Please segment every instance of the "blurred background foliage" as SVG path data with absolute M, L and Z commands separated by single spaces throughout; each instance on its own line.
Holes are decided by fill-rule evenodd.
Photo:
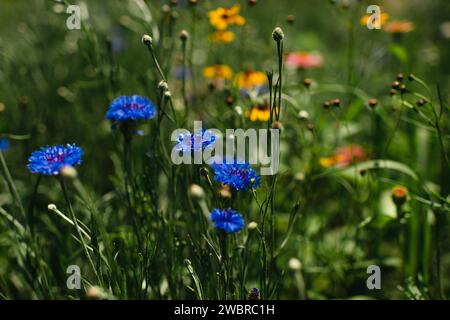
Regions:
M 295 103 L 287 103 L 283 124 L 282 163 L 277 200 L 277 230 L 279 239 L 284 237 L 289 221 L 289 212 L 299 197 L 303 205 L 290 240 L 277 261 L 283 280 L 278 298 L 299 298 L 305 285 L 308 298 L 441 298 L 436 282 L 434 246 L 431 231 L 436 222 L 429 205 L 414 198 L 433 200 L 421 190 L 424 185 L 446 197 L 450 188 L 449 168 L 440 164 L 441 151 L 435 134 L 409 116 L 401 122 L 387 151 L 382 148 L 397 122 L 396 98 L 388 94 L 398 72 L 416 75 L 428 83 L 436 100 L 436 83 L 439 83 L 447 112 L 450 89 L 450 2 L 446 0 L 351 1 L 276 1 L 260 0 L 254 7 L 241 0 L 241 14 L 248 20 L 243 27 L 234 29 L 237 38 L 231 44 L 214 44 L 207 39 L 212 29 L 208 22 L 207 12 L 219 6 L 231 6 L 239 1 L 200 1 L 194 9 L 183 0 L 166 12 L 161 8 L 169 2 L 153 0 L 98 1 L 88 0 L 75 2 L 82 8 L 82 30 L 67 30 L 65 7 L 57 2 L 44 0 L 0 0 L 0 134 L 11 134 L 11 146 L 5 154 L 10 170 L 25 203 L 29 203 L 35 178 L 26 170 L 27 159 L 33 150 L 42 145 L 75 142 L 85 149 L 84 165 L 79 168 L 79 178 L 91 193 L 110 231 L 120 233 L 121 201 L 115 197 L 120 151 L 104 114 L 110 102 L 118 95 L 142 94 L 156 101 L 155 88 L 160 79 L 154 71 L 150 56 L 141 42 L 142 33 L 152 34 L 178 108 L 182 109 L 181 83 L 177 74 L 182 66 L 181 44 L 178 38 L 180 30 L 187 29 L 191 34 L 188 50 L 191 55 L 192 77 L 188 84 L 195 116 L 210 126 L 223 128 L 235 126 L 234 109 L 226 104 L 227 91 L 210 91 L 208 80 L 202 76 L 203 67 L 217 63 L 229 64 L 235 73 L 249 69 L 265 71 L 276 69 L 276 53 L 271 35 L 274 26 L 281 26 L 285 34 L 284 51 L 316 51 L 322 54 L 325 64 L 319 69 L 286 72 L 284 91 Z M 36 226 L 45 259 L 54 273 L 53 294 L 44 297 L 67 297 L 73 294 L 64 290 L 65 268 L 79 253 L 77 245 L 69 240 L 70 227 L 47 213 L 48 203 L 64 204 L 56 184 L 45 178 L 40 187 L 37 208 Z M 352 171 L 314 180 L 313 175 L 322 172 L 317 158 L 331 155 L 337 146 L 352 143 L 361 144 L 372 158 L 391 159 L 406 166 L 399 171 L 376 172 L 354 178 Z M 0 218 L 0 288 L 5 297 L 35 298 L 44 296 L 32 292 L 20 273 L 15 271 L 13 243 L 9 224 Z M 413 217 L 407 223 L 410 235 L 405 274 L 401 267 L 402 252 L 397 243 L 400 227 L 394 223 L 395 209 L 390 197 L 391 187 L 398 183 L 406 185 L 412 194 L 407 210 Z M 395 20 L 409 20 L 415 24 L 414 30 L 397 38 L 382 30 L 369 30 L 359 22 L 369 4 L 378 4 Z M 448 297 L 450 287 L 450 248 L 448 212 L 444 212 L 440 239 L 442 282 Z M 382 265 L 382 290 L 369 291 L 366 286 L 366 267 L 372 263 Z M 311 139 L 306 128 L 295 116 L 299 110 L 307 110 L 318 139 Z M 339 97 L 344 108 L 331 113 L 322 108 L 322 102 Z M 367 98 L 377 98 L 380 123 L 374 127 L 373 112 L 367 105 Z M 234 104 L 248 110 L 254 102 L 233 93 Z M 0 206 L 8 207 L 12 201 L 3 183 L 0 187 Z M 310 96 L 302 83 L 306 76 L 319 85 Z M 143 154 L 150 128 L 142 127 L 145 132 L 136 149 Z M 288 269 L 291 257 L 297 257 L 302 263 L 301 271 Z M 448 112 L 443 121 L 445 144 L 449 139 Z M 410 169 L 419 177 L 418 181 L 402 173 Z M 339 121 L 348 121 L 348 127 L 335 129 Z M 359 90 L 355 96 L 348 92 L 346 85 Z M 77 208 L 88 217 L 88 210 L 78 203 Z M 293 22 L 286 22 L 289 15 L 296 16 Z M 185 291 L 179 298 L 193 296 Z M 183 257 L 192 257 L 188 250 Z

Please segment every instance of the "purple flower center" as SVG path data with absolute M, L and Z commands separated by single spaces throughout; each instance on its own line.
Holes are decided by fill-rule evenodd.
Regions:
M 132 110 L 138 110 L 142 108 L 142 106 L 138 103 L 135 102 L 125 103 L 125 108 Z
M 65 157 L 63 153 L 59 153 L 57 154 L 53 154 L 49 155 L 48 153 L 45 157 L 47 162 L 48 161 L 49 163 L 62 162 L 63 162 L 64 158 Z

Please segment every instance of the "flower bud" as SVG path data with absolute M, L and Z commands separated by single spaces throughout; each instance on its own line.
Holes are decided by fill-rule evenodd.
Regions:
M 151 36 L 150 36 L 146 34 L 144 34 L 142 38 L 142 43 L 147 46 L 151 46 L 153 41 Z
M 302 264 L 300 260 L 294 257 L 293 257 L 288 261 L 288 265 L 291 270 L 296 271 L 300 271 L 302 267 Z
M 184 42 L 184 41 L 188 40 L 189 36 L 189 35 L 188 31 L 183 29 L 180 33 L 179 38 L 180 36 L 180 40 Z
M 401 206 L 406 202 L 408 193 L 408 189 L 402 186 L 395 186 L 392 190 L 392 199 L 395 205 L 399 207 Z
M 191 184 L 189 188 L 189 193 L 191 196 L 192 197 L 197 199 L 201 199 L 205 197 L 205 193 L 202 187 L 196 184 Z
M 248 229 L 251 230 L 255 230 L 258 226 L 257 222 L 253 221 L 251 221 L 248 225 Z
M 56 211 L 57 209 L 56 205 L 54 204 L 49 204 L 48 206 L 48 210 L 51 211 Z
M 373 99 L 369 99 L 368 104 L 371 108 L 375 108 L 376 107 L 378 103 L 377 99 L 371 98 Z
M 305 110 L 301 110 L 298 114 L 299 119 L 303 121 L 307 120 L 309 117 L 309 113 Z
M 62 176 L 66 178 L 75 179 L 77 176 L 77 170 L 72 166 L 67 165 L 67 166 L 62 167 L 60 172 Z
M 260 293 L 258 289 L 259 288 L 254 288 L 250 290 L 248 297 L 249 300 L 260 300 Z
M 282 41 L 284 37 L 284 34 L 281 28 L 280 27 L 276 27 L 273 31 L 272 36 L 275 41 L 278 42 Z

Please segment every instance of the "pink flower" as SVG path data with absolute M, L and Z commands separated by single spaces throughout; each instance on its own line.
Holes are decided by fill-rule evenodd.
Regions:
M 287 54 L 286 59 L 286 64 L 291 67 L 295 68 L 304 69 L 308 69 L 321 67 L 323 64 L 323 58 L 320 54 L 316 53 L 302 52 L 292 52 Z

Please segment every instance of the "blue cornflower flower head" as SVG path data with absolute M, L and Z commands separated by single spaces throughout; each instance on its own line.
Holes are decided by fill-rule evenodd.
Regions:
M 178 136 L 177 142 L 175 146 L 175 150 L 184 152 L 199 151 L 211 148 L 213 148 L 216 137 L 213 132 L 203 129 L 201 134 L 199 133 L 192 133 L 187 132 Z
M 252 167 L 246 162 L 240 163 L 236 160 L 232 163 L 213 163 L 211 166 L 214 171 L 216 181 L 220 182 L 224 184 L 232 187 L 237 190 L 241 190 L 246 191 L 253 187 L 254 188 L 258 187 L 260 183 L 260 177 Z
M 227 233 L 234 233 L 242 229 L 244 225 L 244 221 L 241 215 L 236 211 L 230 208 L 226 209 L 218 209 L 216 208 L 212 210 L 210 217 L 213 222 L 215 227 L 224 231 Z
M 66 166 L 74 166 L 82 163 L 81 158 L 83 154 L 82 149 L 74 144 L 68 144 L 65 146 L 61 145 L 42 147 L 40 149 L 33 152 L 28 160 L 29 162 L 28 167 L 31 172 L 46 175 L 59 175 L 62 168 Z
M 0 151 L 7 151 L 5 150 L 9 149 L 9 142 L 8 138 L 5 137 L 0 139 Z
M 115 99 L 111 104 L 106 114 L 107 120 L 122 122 L 126 121 L 145 120 L 154 118 L 156 114 L 155 106 L 149 99 L 143 96 L 134 95 L 132 96 L 121 96 Z

